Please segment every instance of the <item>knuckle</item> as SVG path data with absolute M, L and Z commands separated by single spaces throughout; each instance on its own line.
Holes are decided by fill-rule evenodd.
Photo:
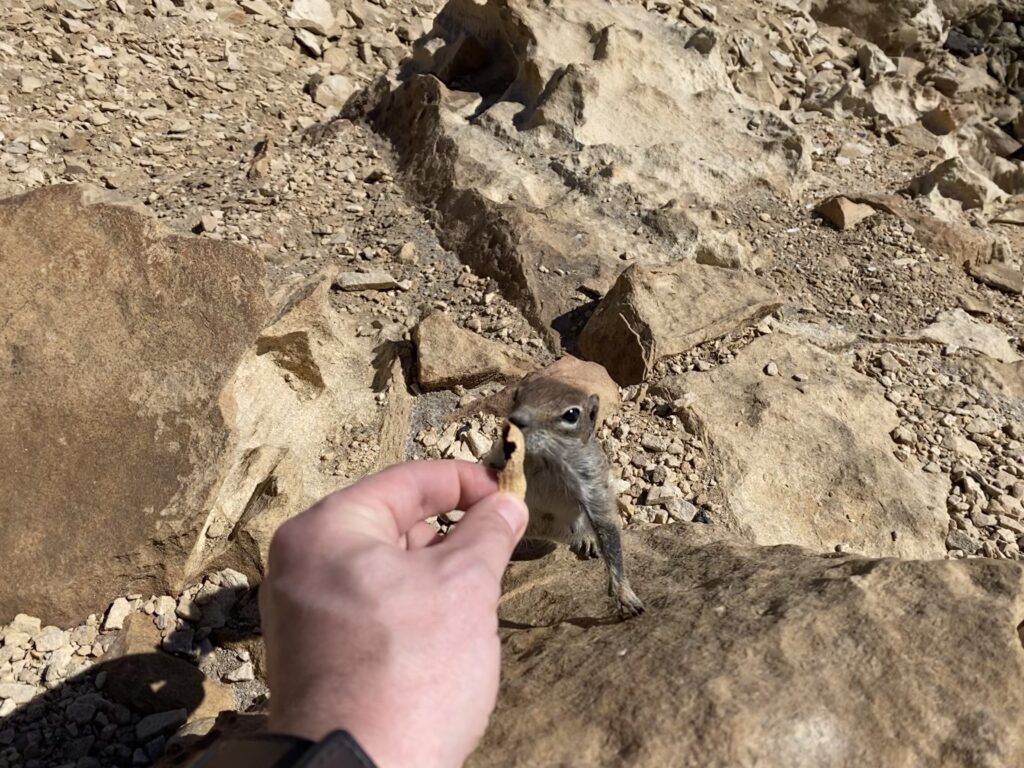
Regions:
M 296 517 L 280 525 L 272 537 L 268 558 L 272 570 L 289 570 L 298 562 L 303 562 L 307 555 L 307 548 L 304 543 L 308 541 L 302 522 Z
M 466 548 L 454 552 L 449 559 L 449 577 L 468 586 L 475 586 L 492 583 L 494 579 L 492 568 L 484 556 L 474 549 Z

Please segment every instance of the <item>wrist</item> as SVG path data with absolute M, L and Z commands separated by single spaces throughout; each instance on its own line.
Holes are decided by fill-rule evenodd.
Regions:
M 370 759 L 377 768 L 386 768 L 424 764 L 414 756 L 403 756 L 394 733 L 381 736 L 376 728 L 370 726 L 361 718 L 328 713 L 321 709 L 315 713 L 292 709 L 277 716 L 271 702 L 271 714 L 267 724 L 268 732 L 305 740 L 313 743 L 320 742 L 334 732 L 343 731 L 349 734 L 352 739 Z
M 315 742 L 298 736 L 276 733 L 260 733 L 238 734 L 217 742 L 196 760 L 189 763 L 189 768 L 379 768 L 352 735 L 341 729 L 328 734 L 324 739 Z

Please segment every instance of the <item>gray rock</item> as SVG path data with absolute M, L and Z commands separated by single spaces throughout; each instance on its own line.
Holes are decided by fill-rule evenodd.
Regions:
M 18 705 L 27 703 L 35 697 L 37 691 L 36 686 L 22 683 L 12 682 L 0 682 L 0 699 L 9 699 Z
M 896 65 L 880 48 L 872 43 L 866 43 L 857 51 L 857 61 L 866 83 L 870 85 L 876 82 L 886 74 L 897 71 Z
M 677 499 L 666 504 L 666 508 L 670 516 L 675 520 L 679 522 L 694 522 L 700 513 L 700 509 L 692 503 L 684 499 Z
M 235 669 L 228 672 L 222 677 L 224 681 L 235 683 L 252 681 L 255 677 L 253 663 L 249 661 L 243 663 Z
M 26 633 L 30 635 L 34 635 L 41 631 L 42 625 L 40 619 L 35 617 L 24 614 L 17 614 L 14 619 L 8 626 L 8 631 L 12 630 Z
M 294 0 L 286 16 L 287 22 L 290 26 L 311 31 L 319 35 L 325 36 L 332 31 L 336 23 L 335 15 L 328 0 Z
M 917 444 L 917 436 L 914 431 L 905 425 L 901 425 L 894 430 L 891 434 L 893 441 L 900 445 L 904 445 L 911 446 Z
M 187 716 L 187 709 L 177 709 L 169 711 L 156 713 L 148 716 L 139 721 L 135 728 L 136 737 L 139 742 L 145 743 L 159 735 L 175 730 L 186 722 Z
M 154 613 L 158 616 L 163 616 L 170 615 L 175 613 L 177 604 L 174 598 L 169 596 L 162 596 L 158 598 L 157 597 L 154 608 Z
M 321 106 L 329 108 L 342 108 L 356 90 L 355 86 L 346 76 L 339 74 L 334 74 L 324 78 L 316 85 L 313 95 L 314 102 Z
M 66 645 L 68 641 L 67 633 L 55 626 L 47 626 L 35 637 L 33 641 L 36 650 L 43 653 L 54 651 Z
M 92 645 L 96 641 L 98 634 L 98 628 L 94 625 L 87 624 L 74 628 L 69 631 L 69 637 L 72 643 L 81 646 L 87 646 Z
M 382 271 L 374 271 L 370 272 L 343 272 L 336 277 L 332 286 L 342 291 L 393 290 L 406 290 L 410 287 L 408 283 L 399 281 L 389 274 Z
M 200 608 L 196 603 L 193 598 L 183 595 L 179 600 L 175 609 L 176 615 L 183 619 L 191 621 L 199 621 L 202 616 L 202 612 Z
M 979 543 L 963 532 L 957 529 L 952 529 L 947 536 L 946 543 L 948 548 L 961 550 L 969 554 L 975 554 L 979 548 Z
M 131 605 L 128 600 L 123 597 L 118 597 L 112 604 L 108 610 L 104 623 L 103 628 L 106 631 L 122 629 L 126 618 L 132 613 Z
M 83 724 L 90 722 L 96 714 L 96 706 L 90 702 L 86 701 L 75 701 L 66 708 L 65 712 L 66 716 L 73 722 Z
M 56 682 L 66 677 L 69 670 L 69 666 L 74 655 L 74 649 L 69 646 L 63 646 L 53 652 L 49 664 L 46 669 L 44 676 L 44 680 L 48 683 Z
M 170 632 L 162 641 L 162 648 L 169 653 L 184 655 L 190 654 L 194 643 L 194 630 L 187 628 L 182 628 Z
M 641 446 L 646 450 L 652 452 L 665 452 L 669 449 L 670 439 L 664 435 L 644 434 L 640 441 Z
M 972 265 L 970 269 L 970 274 L 981 283 L 1009 294 L 1020 295 L 1024 292 L 1024 273 L 1004 263 L 990 262 L 991 263 Z

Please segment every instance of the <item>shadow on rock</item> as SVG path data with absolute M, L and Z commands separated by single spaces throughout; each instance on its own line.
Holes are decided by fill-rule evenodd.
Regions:
M 222 590 L 239 603 L 218 628 L 178 620 L 170 631 L 162 634 L 149 614 L 131 613 L 118 632 L 98 636 L 96 645 L 104 649 L 100 659 L 61 679 L 61 672 L 52 672 L 54 654 L 42 655 L 44 669 L 41 675 L 48 690 L 38 695 L 31 674 L 20 674 L 25 683 L 0 682 L 0 698 L 12 698 L 17 708 L 0 721 L 0 768 L 59 766 L 95 768 L 150 765 L 166 754 L 166 765 L 183 764 L 171 761 L 206 736 L 224 728 L 228 718 L 239 718 L 237 711 L 246 697 L 218 678 L 230 679 L 223 668 L 225 648 L 256 648 L 260 643 L 255 591 L 248 591 L 240 600 L 233 590 Z M 253 664 L 262 673 L 262 653 L 253 654 Z M 78 658 L 90 655 L 89 646 L 73 651 Z M 26 660 L 40 657 L 37 650 L 26 650 Z M 231 719 L 230 730 L 248 727 Z M 183 655 L 168 653 L 164 648 L 180 649 Z

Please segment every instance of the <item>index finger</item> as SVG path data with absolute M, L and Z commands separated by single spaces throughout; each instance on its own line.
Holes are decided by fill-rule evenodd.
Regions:
M 384 541 L 395 542 L 417 522 L 438 514 L 458 509 L 465 510 L 498 490 L 495 475 L 481 465 L 459 460 L 423 460 L 394 465 L 382 471 L 366 477 L 349 487 L 330 494 L 311 508 L 308 514 L 322 517 L 321 523 L 348 533 L 362 533 Z

